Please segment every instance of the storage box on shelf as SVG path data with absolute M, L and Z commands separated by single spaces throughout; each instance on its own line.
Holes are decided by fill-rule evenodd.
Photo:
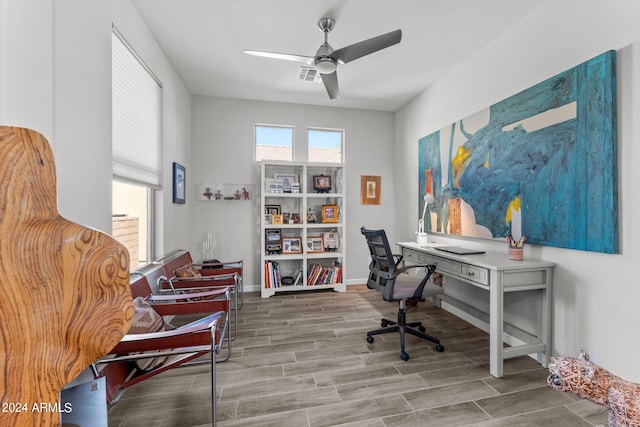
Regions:
M 341 292 L 345 292 L 344 273 L 346 247 L 343 237 L 346 223 L 346 206 L 344 194 L 344 167 L 339 164 L 285 162 L 264 162 L 261 166 L 261 210 L 264 214 L 261 219 L 261 259 L 263 267 L 261 274 L 261 296 L 266 298 L 283 291 L 294 291 L 326 288 Z

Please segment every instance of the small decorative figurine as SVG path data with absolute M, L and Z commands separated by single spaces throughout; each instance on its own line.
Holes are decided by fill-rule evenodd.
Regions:
M 242 193 L 245 201 L 250 199 L 248 190 L 244 187 L 242 187 Z
M 217 190 L 215 194 L 215 199 L 217 200 L 221 200 L 223 195 L 222 194 L 220 190 Z
M 205 196 L 208 200 L 212 200 L 211 199 L 213 195 L 213 194 L 208 186 L 203 194 L 204 198 Z

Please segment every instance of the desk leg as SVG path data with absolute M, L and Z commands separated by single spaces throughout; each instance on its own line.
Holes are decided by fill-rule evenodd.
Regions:
M 490 374 L 499 379 L 503 376 L 503 354 L 502 350 L 503 346 L 503 302 L 502 273 L 490 274 L 490 322 L 489 326 L 490 338 Z
M 538 353 L 537 360 L 543 367 L 548 368 L 548 362 L 552 352 L 552 302 L 553 288 L 552 286 L 553 280 L 552 276 L 553 272 L 551 268 L 547 268 L 546 271 L 546 277 L 547 287 L 541 290 L 542 294 L 542 301 L 541 338 L 542 343 L 545 345 L 544 351 Z

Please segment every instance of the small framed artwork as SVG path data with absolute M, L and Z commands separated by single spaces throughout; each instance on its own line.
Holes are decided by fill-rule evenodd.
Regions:
M 321 193 L 328 193 L 332 187 L 332 183 L 331 176 L 321 175 L 313 175 L 313 187 L 316 192 Z
M 186 171 L 185 167 L 174 161 L 173 166 L 173 203 L 181 204 L 185 204 Z
M 307 249 L 307 253 L 317 253 L 324 252 L 324 246 L 323 237 L 321 236 L 308 236 L 306 242 Z
M 288 238 L 286 237 L 282 239 L 282 254 L 297 254 L 302 253 L 302 240 L 300 237 L 296 237 Z
M 322 223 L 337 223 L 338 221 L 338 206 L 336 205 L 323 205 L 322 208 Z
M 265 214 L 270 214 L 272 215 L 277 214 L 281 214 L 281 205 L 265 205 Z
M 275 174 L 274 177 L 276 179 L 282 180 L 283 192 L 286 193 L 291 193 L 295 183 L 297 183 L 297 175 L 291 174 Z
M 380 205 L 381 183 L 381 176 L 361 176 L 361 204 L 365 205 L 370 204 Z
M 265 225 L 269 225 L 271 224 L 271 220 L 272 216 L 271 214 L 264 214 L 264 221 Z
M 271 224 L 278 225 L 284 224 L 283 223 L 283 215 L 281 214 L 272 214 L 271 217 Z

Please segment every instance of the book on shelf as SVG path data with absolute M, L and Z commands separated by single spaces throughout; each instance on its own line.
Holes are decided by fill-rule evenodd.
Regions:
M 265 288 L 269 289 L 270 288 L 278 288 L 282 286 L 281 281 L 281 275 L 279 263 L 274 261 L 265 261 Z
M 320 264 L 312 264 L 308 267 L 307 276 L 307 286 L 312 286 L 334 284 L 341 283 L 341 277 L 342 271 L 340 263 L 335 262 L 330 266 L 324 266 Z
M 302 270 L 299 270 L 295 278 L 294 284 L 292 285 L 297 286 L 299 284 L 303 284 L 301 283 L 302 275 Z

